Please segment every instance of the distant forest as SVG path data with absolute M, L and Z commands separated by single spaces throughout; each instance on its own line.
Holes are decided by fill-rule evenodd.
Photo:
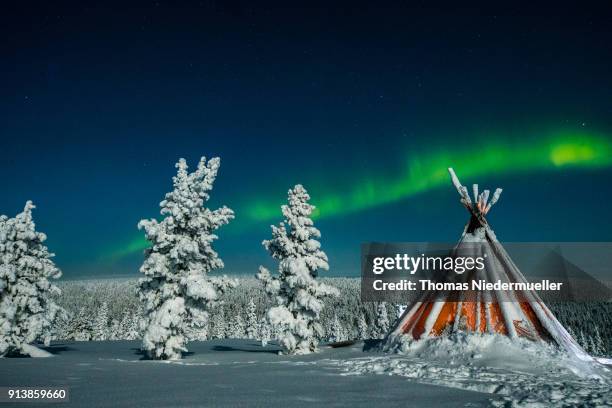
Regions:
M 63 293 L 55 299 L 67 312 L 67 316 L 57 321 L 53 331 L 53 339 L 60 340 L 92 341 L 101 340 L 130 340 L 139 339 L 141 335 L 140 321 L 142 314 L 142 306 L 136 294 L 136 279 L 111 279 L 57 282 Z M 360 296 L 360 280 L 355 278 L 321 278 L 326 283 L 335 286 L 341 292 L 338 298 L 327 300 L 321 318 L 326 334 L 326 341 L 380 338 L 385 335 L 401 311 L 400 305 L 362 302 Z M 190 340 L 205 340 L 211 338 L 238 338 L 273 339 L 274 335 L 263 317 L 270 304 L 259 281 L 253 278 L 239 278 L 237 287 L 223 295 L 223 303 L 212 310 L 208 325 L 190 333 Z M 563 303 L 548 303 L 554 314 L 581 345 L 593 355 L 612 357 L 612 303 L 601 302 L 583 303 Z

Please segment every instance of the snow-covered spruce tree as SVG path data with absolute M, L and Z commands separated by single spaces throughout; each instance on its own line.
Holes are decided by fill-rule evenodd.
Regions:
M 597 356 L 605 356 L 606 350 L 604 342 L 599 330 L 597 326 L 595 326 L 594 342 L 595 352 L 594 354 Z
M 246 315 L 246 334 L 248 339 L 256 339 L 258 336 L 259 323 L 257 317 L 256 311 L 256 307 L 255 303 L 251 297 L 247 306 Z
M 357 324 L 357 334 L 359 339 L 362 340 L 366 340 L 368 337 L 368 327 L 365 316 L 363 312 L 361 312 L 358 317 Z
M 377 338 L 384 338 L 387 334 L 390 328 L 390 324 L 386 307 L 385 302 L 382 302 L 377 305 L 377 314 L 376 318 Z
M 235 286 L 235 281 L 225 278 L 213 278 L 208 276 L 209 272 L 223 268 L 224 264 L 212 247 L 212 243 L 217 237 L 213 232 L 234 218 L 234 211 L 224 206 L 214 211 L 204 207 L 214 183 L 220 164 L 219 157 L 207 161 L 203 156 L 194 172 L 189 173 L 185 159 L 180 159 L 176 166 L 178 170 L 173 180 L 174 190 L 167 194 L 160 204 L 163 221 L 143 220 L 137 225 L 145 230 L 145 236 L 152 246 L 145 251 L 145 260 L 140 270 L 145 276 L 139 280 L 139 297 L 144 303 L 145 314 L 144 321 L 143 349 L 150 359 L 181 359 L 181 352 L 186 351 L 186 332 L 189 327 L 203 327 L 209 317 L 208 312 L 218 301 L 219 297 L 226 289 Z
M 141 337 L 138 331 L 138 325 L 139 318 L 130 311 L 127 311 L 120 320 L 116 338 L 118 340 L 135 340 Z
M 215 312 L 211 320 L 211 337 L 217 339 L 222 339 L 226 337 L 225 332 L 226 334 L 227 328 L 226 330 L 227 323 L 225 319 L 225 313 L 223 307 L 218 307 Z
M 267 346 L 267 345 L 270 340 L 272 333 L 268 322 L 267 319 L 262 319 L 260 323 L 259 332 L 259 336 L 261 343 L 262 348 Z
M 68 331 L 66 339 L 70 339 L 78 341 L 88 341 L 91 339 L 93 330 L 92 329 L 92 323 L 90 320 L 90 314 L 86 311 L 84 307 L 80 307 L 79 312 L 72 317 L 68 326 Z
M 328 337 L 331 342 L 338 342 L 346 340 L 345 330 L 338 317 L 336 313 L 334 313 L 333 318 L 331 323 L 330 332 L 328 333 Z
M 583 330 L 580 330 L 580 331 L 577 338 L 576 339 L 579 344 L 584 350 L 588 352 L 589 351 L 588 348 L 589 344 L 588 343 L 587 338 L 584 333 Z
M 52 326 L 52 333 L 51 340 L 64 340 L 69 339 L 68 334 L 69 336 L 69 331 L 71 319 L 67 312 L 59 314 Z M 59 299 L 57 303 L 62 303 Z
M 120 340 L 122 339 L 121 326 L 121 321 L 117 319 L 113 318 L 110 323 L 109 327 L 108 336 L 107 335 L 108 340 Z
M 47 235 L 36 231 L 32 215 L 33 204 L 28 200 L 23 211 L 14 218 L 0 216 L 0 355 L 19 354 L 34 356 L 49 356 L 50 354 L 31 345 L 35 340 L 43 340 L 45 344 L 49 344 L 52 325 L 56 319 L 65 312 L 52 300 L 51 295 L 59 295 L 60 291 L 56 286 L 50 283 L 49 279 L 58 279 L 62 274 L 52 261 L 53 256 L 44 244 Z
M 239 312 L 234 315 L 233 323 L 231 326 L 231 334 L 227 337 L 237 339 L 241 339 L 245 338 L 246 329 L 245 328 L 245 322 L 241 314 Z
M 204 325 L 204 326 L 200 328 L 200 330 L 198 334 L 197 340 L 202 341 L 208 340 L 209 339 L 210 325 L 210 319 L 208 319 Z
M 93 328 L 93 339 L 97 341 L 107 340 L 109 336 L 109 328 L 108 324 L 109 318 L 109 313 L 108 306 L 107 302 L 102 302 L 100 307 L 95 318 Z
M 304 354 L 316 351 L 318 344 L 324 333 L 319 317 L 324 305 L 323 298 L 340 295 L 337 289 L 316 280 L 319 269 L 328 270 L 327 255 L 321 250 L 319 241 L 320 233 L 314 226 L 310 217 L 314 208 L 309 202 L 310 197 L 303 186 L 297 185 L 288 191 L 288 205 L 281 206 L 284 219 L 278 226 L 272 226 L 272 239 L 263 241 L 263 245 L 269 252 L 273 258 L 279 261 L 279 276 L 274 278 L 265 267 L 261 266 L 256 277 L 263 282 L 266 293 L 270 296 L 274 305 L 267 314 L 270 323 L 278 334 L 278 340 L 285 354 Z

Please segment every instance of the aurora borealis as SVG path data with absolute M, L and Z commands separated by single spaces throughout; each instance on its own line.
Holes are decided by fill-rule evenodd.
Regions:
M 448 180 L 446 168 L 452 166 L 465 184 L 478 183 L 484 188 L 504 187 L 504 194 L 489 218 L 503 241 L 612 241 L 612 217 L 608 204 L 612 199 L 612 75 L 612 35 L 607 15 L 598 9 L 557 10 L 554 17 L 534 7 L 527 16 L 522 10 L 477 11 L 466 9 L 440 11 L 411 5 L 382 7 L 346 5 L 326 8 L 187 3 L 181 7 L 160 2 L 119 9 L 109 4 L 93 9 L 79 3 L 47 4 L 35 10 L 19 4 L 0 30 L 10 41 L 2 45 L 0 116 L 0 173 L 3 183 L 0 193 L 0 214 L 14 215 L 28 198 L 38 206 L 33 216 L 67 278 L 115 275 L 136 276 L 146 242 L 136 226 L 140 219 L 160 216 L 158 204 L 170 188 L 175 162 L 182 156 L 193 166 L 201 155 L 223 159 L 209 206 L 229 205 L 236 213 L 236 219 L 221 231 L 216 247 L 230 273 L 253 273 L 259 264 L 270 261 L 259 243 L 270 236 L 269 225 L 280 221 L 280 208 L 291 185 L 304 183 L 317 207 L 316 222 L 334 275 L 355 275 L 362 241 L 453 241 L 458 237 L 466 217 Z
M 545 137 L 536 142 L 513 144 L 504 143 L 504 139 L 490 140 L 472 150 L 460 149 L 443 152 L 433 152 L 428 155 L 408 157 L 406 169 L 398 172 L 398 178 L 373 177 L 354 181 L 342 192 L 317 195 L 318 188 L 325 191 L 326 187 L 318 183 L 316 188 L 311 190 L 312 201 L 316 206 L 314 218 L 342 217 L 357 212 L 398 201 L 404 200 L 429 190 L 449 186 L 448 166 L 453 166 L 459 174 L 467 179 L 477 179 L 482 176 L 529 174 L 530 172 L 553 171 L 565 168 L 580 168 L 601 169 L 612 165 L 612 139 L 584 132 L 557 132 L 550 137 Z M 266 222 L 275 223 L 279 220 L 282 201 L 276 203 L 261 201 L 254 197 L 245 197 L 244 201 L 251 204 L 237 206 L 237 214 L 243 225 L 238 231 Z M 149 245 L 140 235 L 127 244 L 123 244 L 115 251 L 109 253 L 109 258 L 115 260 L 142 250 Z
M 565 167 L 601 168 L 612 164 L 612 140 L 584 132 L 573 134 L 560 133 L 557 137 L 545 138 L 539 142 L 514 145 L 507 144 L 502 140 L 490 140 L 477 145 L 471 150 L 459 148 L 455 151 L 435 152 L 423 156 L 407 157 L 407 165 L 397 178 L 370 178 L 354 182 L 349 190 L 343 194 L 322 195 L 315 199 L 317 208 L 316 217 L 333 217 L 405 199 L 428 190 L 448 185 L 447 167 L 452 166 L 462 175 L 469 178 L 486 175 L 513 174 L 540 171 L 550 171 Z M 245 209 L 246 218 L 254 221 L 273 220 L 279 216 L 279 204 L 256 201 Z

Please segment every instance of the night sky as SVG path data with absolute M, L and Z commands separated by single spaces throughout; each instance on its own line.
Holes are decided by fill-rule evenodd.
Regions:
M 280 208 L 288 188 L 297 183 L 305 184 L 319 210 L 317 221 L 333 275 L 359 275 L 359 243 L 370 241 L 456 241 L 468 216 L 444 171 L 452 165 L 465 185 L 477 182 L 482 188 L 505 188 L 489 219 L 501 241 L 612 241 L 612 12 L 581 4 L 580 9 L 430 9 L 412 6 L 367 7 L 354 2 L 328 7 L 294 8 L 208 1 L 179 6 L 162 0 L 123 6 L 23 2 L 21 10 L 4 7 L 0 19 L 0 213 L 14 216 L 29 198 L 36 204 L 35 219 L 66 278 L 137 274 L 142 258 L 143 234 L 135 227 L 141 218 L 157 217 L 162 196 L 170 190 L 175 161 L 184 156 L 194 168 L 200 156 L 221 156 L 222 163 L 210 206 L 228 205 L 236 211 L 236 220 L 220 231 L 217 247 L 229 273 L 255 273 L 260 263 L 271 263 L 260 242 L 270 236 L 269 224 L 280 221 Z

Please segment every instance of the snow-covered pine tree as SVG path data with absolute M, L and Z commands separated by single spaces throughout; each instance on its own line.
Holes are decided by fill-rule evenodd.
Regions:
M 319 269 L 328 270 L 327 255 L 321 250 L 319 241 L 320 233 L 314 226 L 311 217 L 314 206 L 308 203 L 310 198 L 305 188 L 299 184 L 288 191 L 288 205 L 281 206 L 284 219 L 278 226 L 272 226 L 272 239 L 263 241 L 263 245 L 269 252 L 273 258 L 279 261 L 279 277 L 273 277 L 265 267 L 261 266 L 256 277 L 263 282 L 266 293 L 271 297 L 274 305 L 266 315 L 278 336 L 278 340 L 284 352 L 288 354 L 306 354 L 317 350 L 318 343 L 324 334 L 319 318 L 324 305 L 323 298 L 339 295 L 337 288 L 322 283 L 316 280 Z
M 368 339 L 368 327 L 364 313 L 360 313 L 358 318 L 357 325 L 357 329 L 358 337 L 360 340 L 364 340 Z
M 132 340 L 128 338 L 128 333 L 130 329 L 129 327 L 131 323 L 130 314 L 129 312 L 125 312 L 119 321 L 117 329 L 116 338 L 118 340 Z
M 390 326 L 387 310 L 385 302 L 382 302 L 377 305 L 377 319 L 376 323 L 377 331 L 377 338 L 384 338 L 387 334 L 389 330 Z
M 109 328 L 108 336 L 108 340 L 123 340 L 123 334 L 121 326 L 121 321 L 115 318 L 113 318 L 110 323 Z
M 108 323 L 109 317 L 108 310 L 108 306 L 107 302 L 102 302 L 102 303 L 98 310 L 96 317 L 94 321 L 93 334 L 93 339 L 97 341 L 107 340 L 109 336 L 109 330 Z
M 567 326 L 567 330 L 570 335 L 573 339 L 577 341 L 577 337 L 571 326 Z
M 328 332 L 328 337 L 331 342 L 338 342 L 346 340 L 345 332 L 343 327 L 336 313 L 334 313 L 333 318 L 331 324 L 331 329 L 329 334 Z
M 202 157 L 195 172 L 189 173 L 186 161 L 181 158 L 176 166 L 178 170 L 173 180 L 174 188 L 160 204 L 163 221 L 153 219 L 140 221 L 139 228 L 144 228 L 146 237 L 152 246 L 145 251 L 145 260 L 140 270 L 146 277 L 139 279 L 139 296 L 145 306 L 143 349 L 151 359 L 180 359 L 187 340 L 185 334 L 188 327 L 202 327 L 208 319 L 208 312 L 224 291 L 236 284 L 227 278 L 212 278 L 208 276 L 209 272 L 223 268 L 224 264 L 212 247 L 212 242 L 218 238 L 214 232 L 235 217 L 233 211 L 225 206 L 214 211 L 204 207 L 217 175 L 220 164 L 219 157 L 208 161 Z
M 595 343 L 594 348 L 595 346 L 595 355 L 600 356 L 605 356 L 606 352 L 606 348 L 603 339 L 597 326 L 595 326 L 594 343 Z
M 262 319 L 260 323 L 259 334 L 260 339 L 262 347 L 266 347 L 271 338 L 272 335 L 270 326 L 267 320 L 268 319 Z
M 201 327 L 198 338 L 198 340 L 203 341 L 207 340 L 209 339 L 210 327 L 210 319 L 208 319 L 203 327 Z
M 52 340 L 64 340 L 69 338 L 68 334 L 70 329 L 71 319 L 67 312 L 65 313 L 59 314 L 52 327 Z
M 92 334 L 91 322 L 89 318 L 89 314 L 84 307 L 81 307 L 78 313 L 72 317 L 69 325 L 67 339 L 70 339 L 78 341 L 90 341 Z
M 33 204 L 28 200 L 23 211 L 14 218 L 0 216 L 0 356 L 15 353 L 33 356 L 50 356 L 48 352 L 41 350 L 29 344 L 37 340 L 43 340 L 47 345 L 50 340 L 52 323 L 65 312 L 52 300 L 51 295 L 59 295 L 60 291 L 56 286 L 50 283 L 49 279 L 57 279 L 62 275 L 51 259 L 54 255 L 50 253 L 44 243 L 46 235 L 36 231 L 32 215 Z
M 245 322 L 243 318 L 241 313 L 237 312 L 235 315 L 232 327 L 232 331 L 230 336 L 227 337 L 238 339 L 242 339 L 245 338 L 246 329 L 245 326 Z
M 589 347 L 588 348 L 589 352 L 592 356 L 596 356 L 600 354 L 599 353 L 597 347 L 596 341 L 593 336 L 588 336 L 588 343 Z
M 585 334 L 583 330 L 580 330 L 579 334 L 578 335 L 577 341 L 581 346 L 584 350 L 590 353 L 590 346 L 588 338 Z
M 142 337 L 140 329 L 140 321 L 143 319 L 137 314 L 133 313 L 129 313 L 127 317 L 127 321 L 124 327 L 125 329 L 124 335 L 126 340 L 132 340 L 139 339 Z
M 246 315 L 246 334 L 248 339 L 256 339 L 259 326 L 256 311 L 256 306 L 253 298 L 250 298 L 247 306 Z
M 226 329 L 227 323 L 225 319 L 224 307 L 218 307 L 215 311 L 211 320 L 211 337 L 217 339 L 222 339 L 226 337 L 225 332 L 226 334 Z

